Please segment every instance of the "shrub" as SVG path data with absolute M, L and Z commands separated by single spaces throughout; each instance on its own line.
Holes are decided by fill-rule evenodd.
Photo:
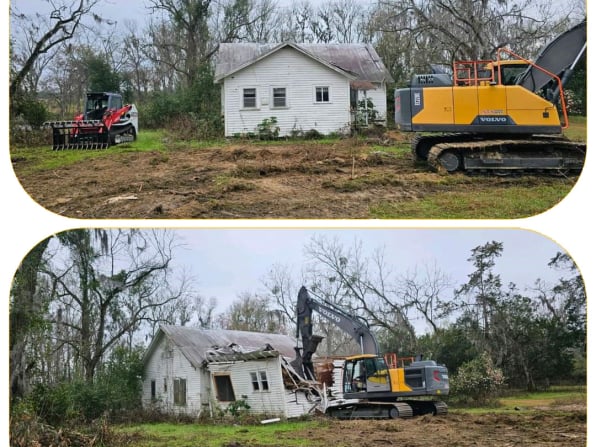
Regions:
M 501 369 L 495 367 L 488 353 L 483 353 L 478 357 L 461 365 L 454 376 L 450 380 L 450 393 L 463 402 L 484 405 L 488 404 L 495 400 L 505 383 L 505 379 Z
M 208 119 L 201 118 L 196 114 L 191 112 L 187 114 L 179 115 L 169 120 L 164 126 L 167 133 L 171 135 L 176 140 L 188 141 L 195 140 L 202 140 L 211 139 L 223 136 L 223 122 L 220 116 L 213 117 Z
M 277 125 L 277 117 L 271 117 L 269 118 L 265 118 L 262 122 L 257 125 L 257 132 L 259 139 L 264 140 L 272 140 L 278 138 L 280 129 Z

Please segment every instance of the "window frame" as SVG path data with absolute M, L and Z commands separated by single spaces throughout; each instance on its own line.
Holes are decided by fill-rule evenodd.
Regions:
M 271 109 L 285 109 L 289 108 L 288 95 L 288 88 L 285 86 L 273 86 L 272 85 L 270 95 L 271 93 L 271 100 L 270 105 L 271 103 Z M 284 105 L 276 105 L 275 102 L 276 97 L 275 96 L 275 90 L 280 90 L 283 89 L 284 93 Z
M 257 87 L 243 87 L 242 89 L 241 104 L 242 105 L 241 110 L 257 110 L 259 109 L 258 104 L 258 91 Z M 254 106 L 247 106 L 246 103 L 246 91 L 248 90 L 254 90 Z
M 270 388 L 268 376 L 266 370 L 257 370 L 253 371 L 250 371 L 250 375 L 251 383 L 253 388 L 253 392 L 269 392 Z
M 331 97 L 332 91 L 331 86 L 327 85 L 317 85 L 313 86 L 313 102 L 316 104 L 328 104 L 332 103 Z M 318 100 L 318 90 L 321 89 L 321 101 Z M 327 97 L 327 101 L 324 100 L 324 93 L 326 92 L 322 89 L 326 89 Z
M 187 385 L 186 387 L 187 382 L 186 378 L 177 377 L 173 379 L 173 402 L 175 406 L 186 406 L 187 402 Z

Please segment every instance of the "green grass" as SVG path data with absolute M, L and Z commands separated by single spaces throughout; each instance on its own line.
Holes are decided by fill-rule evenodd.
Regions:
M 140 424 L 116 428 L 117 433 L 125 434 L 136 440 L 127 445 L 134 447 L 194 447 L 198 446 L 207 447 L 217 447 L 230 445 L 287 446 L 315 446 L 310 439 L 293 437 L 292 433 L 307 429 L 316 429 L 326 422 L 310 421 L 290 422 L 286 421 L 264 425 L 222 425 L 200 424 L 180 424 L 166 423 Z
M 464 190 L 456 192 L 435 193 L 427 195 L 424 198 L 401 202 L 384 202 L 370 208 L 371 218 L 393 219 L 504 219 L 526 217 L 544 212 L 563 199 L 574 185 L 562 183 L 530 187 L 526 186 L 510 186 L 506 188 L 489 188 L 485 191 L 475 191 L 473 196 Z
M 546 408 L 550 411 L 565 411 L 556 408 L 563 405 L 585 404 L 587 399 L 587 392 L 585 386 L 567 386 L 565 387 L 553 387 L 550 391 L 530 392 L 519 392 L 509 396 L 499 399 L 496 406 L 468 408 L 462 408 L 455 410 L 450 409 L 451 412 L 461 412 L 474 414 L 497 413 L 510 413 L 534 411 L 542 411 Z
M 232 421 L 228 424 L 218 423 L 144 423 L 112 427 L 117 435 L 126 440 L 126 445 L 132 447 L 189 447 L 260 446 L 296 446 L 331 447 L 315 440 L 311 434 L 319 430 L 333 430 L 333 419 L 319 418 L 313 420 L 283 421 L 266 425 L 254 424 L 237 424 Z M 559 405 L 581 404 L 586 402 L 586 386 L 574 386 L 572 387 L 554 387 L 551 391 L 527 393 L 519 392 L 501 399 L 497 405 L 473 408 L 450 408 L 449 413 L 488 414 L 541 413 L 545 411 L 561 414 L 571 414 L 572 410 L 559 409 Z
M 569 116 L 569 127 L 564 130 L 564 135 L 566 135 L 569 139 L 579 141 L 587 141 L 587 117 L 583 116 Z
M 165 151 L 163 132 L 159 131 L 148 130 L 140 133 L 136 141 L 131 143 L 125 143 L 102 150 L 70 150 L 52 151 L 50 142 L 46 145 L 37 147 L 23 148 L 19 147 L 11 148 L 11 158 L 26 162 L 30 171 L 41 171 L 54 169 L 70 165 L 85 160 L 104 157 L 119 154 L 133 152 Z

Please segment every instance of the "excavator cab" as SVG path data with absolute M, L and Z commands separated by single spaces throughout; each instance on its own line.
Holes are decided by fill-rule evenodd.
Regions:
M 390 391 L 391 387 L 388 368 L 384 358 L 371 355 L 360 355 L 347 358 L 344 367 L 344 393 L 356 393 L 377 392 Z

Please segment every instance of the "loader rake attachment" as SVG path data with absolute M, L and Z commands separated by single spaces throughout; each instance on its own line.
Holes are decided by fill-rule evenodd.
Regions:
M 53 137 L 53 141 L 52 150 L 82 149 L 87 149 L 91 150 L 100 149 L 107 149 L 110 145 L 110 134 L 109 130 L 101 120 L 82 120 L 80 121 L 63 121 L 47 122 L 43 124 L 52 127 Z

